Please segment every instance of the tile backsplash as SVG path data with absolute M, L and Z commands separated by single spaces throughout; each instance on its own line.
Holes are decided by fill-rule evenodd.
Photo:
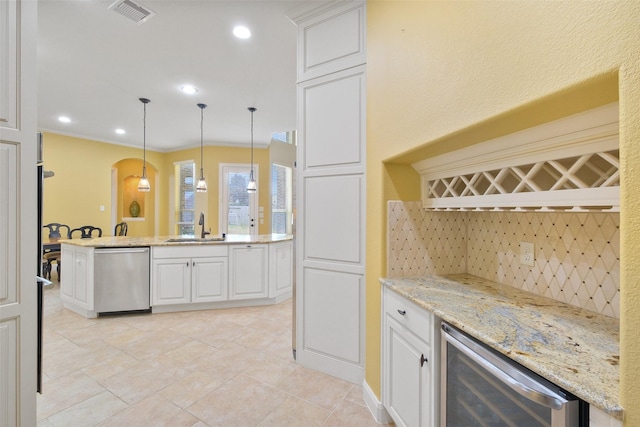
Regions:
M 388 206 L 388 277 L 403 277 L 430 274 L 468 273 L 558 300 L 618 319 L 620 314 L 619 295 L 619 213 L 518 212 L 502 211 L 461 212 L 425 211 L 419 202 L 389 201 Z M 529 242 L 534 244 L 534 267 L 520 264 L 520 242 Z

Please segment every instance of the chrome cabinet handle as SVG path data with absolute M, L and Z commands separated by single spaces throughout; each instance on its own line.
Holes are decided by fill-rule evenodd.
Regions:
M 398 309 L 397 312 L 401 315 L 403 316 L 406 315 L 406 310 L 404 310 Z

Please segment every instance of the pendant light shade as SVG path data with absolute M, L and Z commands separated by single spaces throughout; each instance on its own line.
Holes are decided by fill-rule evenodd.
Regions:
M 253 135 L 253 114 L 257 109 L 254 107 L 249 107 L 248 109 L 251 114 L 251 162 L 250 179 L 247 188 L 247 192 L 252 193 L 257 192 L 257 185 L 254 177 L 253 158 L 253 142 L 254 138 Z
M 207 192 L 207 185 L 203 173 L 203 112 L 207 105 L 200 103 L 196 105 L 201 109 L 201 124 L 200 122 L 201 143 L 200 176 L 196 188 L 196 192 Z
M 150 192 L 150 184 L 147 176 L 146 169 L 146 104 L 150 102 L 150 100 L 145 98 L 138 98 L 143 104 L 144 111 L 143 122 L 143 169 L 142 176 L 138 184 L 138 191 L 143 192 Z

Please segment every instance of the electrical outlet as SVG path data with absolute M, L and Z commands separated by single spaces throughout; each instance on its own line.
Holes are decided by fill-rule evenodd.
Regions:
M 524 265 L 534 266 L 534 247 L 533 243 L 525 242 L 520 242 L 520 263 Z

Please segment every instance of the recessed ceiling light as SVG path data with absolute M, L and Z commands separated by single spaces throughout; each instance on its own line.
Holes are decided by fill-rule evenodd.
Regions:
M 115 132 L 120 135 L 122 135 L 126 133 L 124 129 L 119 129 L 121 128 L 117 129 L 116 128 Z
M 72 120 L 68 117 L 64 116 L 60 116 L 58 119 L 60 122 L 65 123 L 70 123 L 71 121 Z
M 247 27 L 243 26 L 235 26 L 233 30 L 233 34 L 238 38 L 243 39 L 247 39 L 251 37 L 251 33 L 249 29 Z
M 198 92 L 198 89 L 196 88 L 192 85 L 184 85 L 179 89 L 183 92 L 187 94 L 192 95 Z

